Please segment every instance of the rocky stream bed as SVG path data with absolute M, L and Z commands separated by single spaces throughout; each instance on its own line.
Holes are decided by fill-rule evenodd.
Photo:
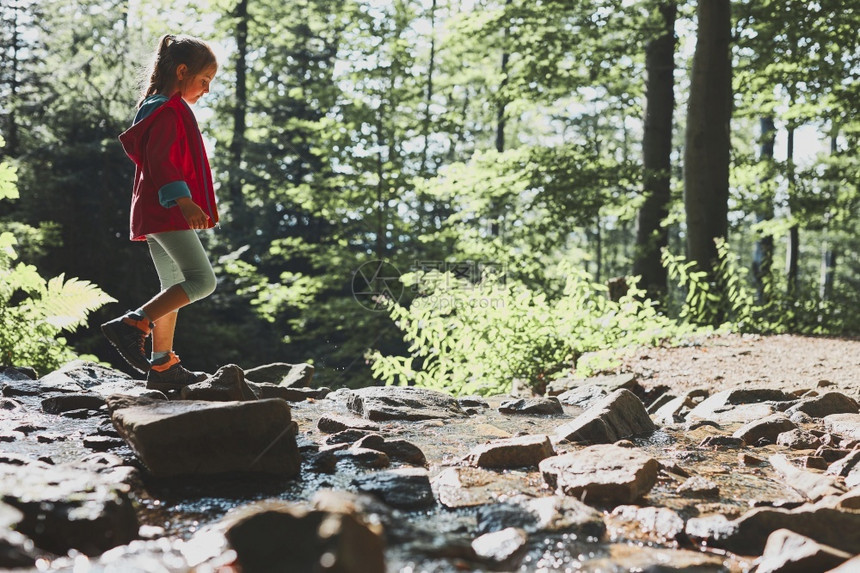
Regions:
M 436 571 L 860 572 L 860 342 L 793 339 L 740 338 L 705 340 L 684 349 L 649 349 L 627 357 L 617 374 L 553 382 L 546 396 L 455 397 L 430 390 L 384 387 L 334 391 L 314 386 L 312 367 L 279 363 L 246 370 L 229 364 L 203 382 L 172 396 L 145 390 L 142 382 L 94 363 L 76 362 L 40 378 L 27 368 L 0 367 L 0 568 L 21 571 L 125 572 Z M 753 373 L 742 364 L 777 345 L 796 349 Z M 829 363 L 828 352 L 836 352 L 840 363 Z M 679 363 L 668 356 L 691 355 Z

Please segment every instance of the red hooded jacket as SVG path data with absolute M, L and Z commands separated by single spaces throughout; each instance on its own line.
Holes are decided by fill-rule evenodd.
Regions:
M 209 217 L 207 229 L 213 227 L 219 220 L 209 163 L 196 119 L 188 104 L 177 93 L 118 137 L 127 155 L 136 165 L 130 216 L 130 239 L 135 240 L 145 240 L 147 234 L 169 231 L 191 229 L 173 199 L 177 196 L 187 196 L 186 185 L 192 199 Z

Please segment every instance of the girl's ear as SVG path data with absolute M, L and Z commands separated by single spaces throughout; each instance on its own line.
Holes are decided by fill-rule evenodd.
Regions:
M 185 75 L 187 74 L 188 69 L 186 64 L 180 64 L 176 69 L 176 74 L 177 80 L 181 81 L 185 79 Z

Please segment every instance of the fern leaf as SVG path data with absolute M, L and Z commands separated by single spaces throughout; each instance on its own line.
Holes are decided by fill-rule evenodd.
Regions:
M 65 281 L 62 274 L 49 280 L 41 298 L 40 305 L 45 315 L 45 321 L 57 328 L 71 331 L 84 324 L 89 313 L 110 302 L 117 302 L 114 298 L 108 295 L 97 286 L 87 281 L 73 277 Z

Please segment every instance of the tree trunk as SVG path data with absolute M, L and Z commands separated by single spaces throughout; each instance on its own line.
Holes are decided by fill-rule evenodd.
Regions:
M 672 119 L 674 107 L 674 55 L 676 42 L 674 29 L 677 7 L 673 1 L 658 6 L 663 20 L 663 34 L 649 42 L 646 51 L 646 70 L 647 76 L 645 121 L 643 139 L 643 164 L 644 168 L 643 187 L 645 201 L 639 211 L 637 220 L 636 253 L 632 274 L 641 276 L 640 286 L 646 289 L 649 297 L 658 298 L 667 291 L 667 273 L 661 262 L 661 250 L 668 245 L 668 230 L 661 224 L 668 215 L 670 199 L 670 180 L 672 133 Z
M 430 11 L 430 20 L 431 38 L 429 60 L 427 78 L 425 106 L 426 105 L 423 129 L 423 143 L 422 158 L 420 172 L 423 176 L 427 176 L 427 165 L 429 149 L 429 141 L 431 129 L 431 108 L 433 93 L 433 78 L 435 63 L 435 17 L 437 2 L 436 0 L 432 0 Z
M 697 42 L 693 60 L 685 139 L 684 170 L 685 187 L 684 196 L 687 227 L 687 257 L 697 263 L 701 270 L 712 272 L 717 258 L 715 238 L 727 236 L 727 229 L 730 147 L 731 87 L 730 39 L 731 33 L 730 0 L 699 1 L 697 9 L 698 21 Z
M 501 80 L 498 91 L 496 135 L 495 142 L 495 148 L 501 154 L 505 148 L 506 102 L 507 97 L 505 92 L 508 82 L 508 64 L 510 55 L 507 50 L 507 41 L 509 34 L 509 26 L 506 25 L 503 31 L 504 35 L 503 50 L 500 69 L 501 75 Z M 490 234 L 495 237 L 501 235 L 501 207 L 494 199 L 491 204 L 490 223 Z M 511 0 L 506 0 L 505 5 L 506 12 L 511 3 Z
M 774 247 L 773 235 L 766 235 L 759 238 L 756 242 L 753 257 L 753 275 L 756 283 L 758 300 L 759 304 L 766 304 L 766 296 L 765 283 L 772 270 Z M 759 160 L 772 163 L 774 156 L 775 125 L 772 117 L 762 117 L 760 121 L 761 136 L 760 155 Z M 760 199 L 756 214 L 756 221 L 760 222 L 773 219 L 773 201 L 769 193 L 765 193 L 765 197 Z
M 820 298 L 822 301 L 829 300 L 832 296 L 838 256 L 837 249 L 830 243 L 825 243 L 823 250 L 820 283 Z M 837 154 L 837 131 L 835 128 L 831 134 L 830 149 L 831 156 Z
M 248 17 L 248 0 L 238 0 L 235 12 L 236 27 L 235 31 L 236 49 L 234 62 L 236 71 L 235 93 L 236 100 L 233 110 L 233 132 L 229 147 L 229 152 L 231 160 L 231 168 L 228 175 L 228 193 L 233 220 L 238 221 L 244 221 L 245 205 L 243 194 L 243 180 L 241 167 L 244 157 L 246 145 L 247 85 Z M 240 228 L 245 225 L 236 225 Z
M 786 274 L 789 295 L 796 292 L 798 277 L 799 247 L 799 228 L 796 222 L 789 228 L 788 246 L 786 254 Z M 787 136 L 787 158 L 786 158 L 788 174 L 788 198 L 790 211 L 794 213 L 793 203 L 794 189 L 794 166 L 793 161 L 794 147 L 795 127 L 789 126 Z

